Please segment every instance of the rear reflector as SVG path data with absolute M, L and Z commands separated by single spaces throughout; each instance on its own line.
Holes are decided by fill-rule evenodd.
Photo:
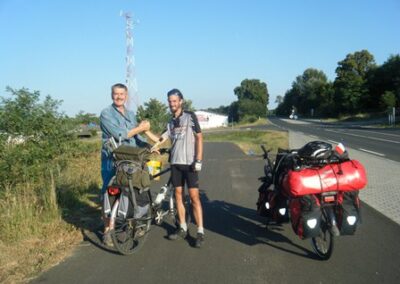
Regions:
M 333 196 L 324 196 L 323 198 L 324 202 L 331 203 L 329 202 L 334 202 L 335 200 L 335 196 L 331 195 Z
M 117 187 L 108 187 L 108 194 L 112 196 L 118 195 L 120 193 L 120 189 Z

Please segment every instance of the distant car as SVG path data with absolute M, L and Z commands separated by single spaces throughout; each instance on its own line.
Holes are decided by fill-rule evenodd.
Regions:
M 290 119 L 297 120 L 298 118 L 299 117 L 295 114 L 291 114 L 289 117 Z

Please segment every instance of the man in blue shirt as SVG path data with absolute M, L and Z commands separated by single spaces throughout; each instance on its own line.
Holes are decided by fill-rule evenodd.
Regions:
M 123 84 L 118 84 L 111 86 L 111 95 L 113 103 L 102 111 L 100 117 L 100 125 L 102 132 L 101 168 L 101 172 L 103 183 L 101 192 L 103 197 L 108 184 L 115 173 L 115 171 L 111 154 L 105 145 L 112 136 L 117 142 L 119 142 L 133 146 L 142 147 L 147 147 L 145 139 L 138 134 L 151 130 L 149 121 L 143 121 L 137 124 L 135 115 L 131 110 L 126 109 L 125 105 L 128 95 L 127 87 Z M 109 218 L 104 215 L 104 238 L 103 240 L 106 245 L 112 245 L 109 224 Z

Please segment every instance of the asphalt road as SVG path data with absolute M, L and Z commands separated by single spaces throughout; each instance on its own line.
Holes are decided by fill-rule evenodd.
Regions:
M 336 123 L 321 123 L 316 121 L 312 122 L 302 121 L 300 120 L 296 121 L 285 119 L 284 120 L 277 118 L 269 118 L 272 123 L 281 128 L 301 132 L 308 135 L 313 135 L 325 140 L 333 143 L 337 142 L 341 142 L 346 146 L 373 154 L 379 156 L 396 161 L 400 161 L 400 129 L 396 128 L 379 128 L 367 127 L 354 123 L 344 123 L 340 124 Z
M 166 239 L 167 232 L 173 229 L 171 225 L 153 226 L 145 244 L 139 252 L 131 256 L 122 256 L 94 244 L 98 241 L 95 232 L 89 232 L 86 237 L 91 241 L 85 241 L 79 246 L 71 257 L 34 280 L 33 283 L 228 283 L 397 283 L 400 276 L 400 247 L 399 243 L 400 227 L 376 211 L 363 204 L 363 223 L 354 236 L 337 237 L 332 258 L 327 261 L 319 261 L 312 251 L 309 240 L 300 240 L 294 233 L 289 224 L 272 227 L 267 231 L 262 218 L 257 216 L 255 208 L 259 183 L 257 178 L 262 175 L 263 162 L 260 158 L 245 156 L 234 144 L 224 143 L 205 143 L 204 169 L 201 173 L 201 192 L 205 215 L 206 243 L 202 249 L 193 248 L 193 239 L 186 241 L 170 241 Z M 195 236 L 195 227 L 192 223 L 189 228 L 192 235 Z

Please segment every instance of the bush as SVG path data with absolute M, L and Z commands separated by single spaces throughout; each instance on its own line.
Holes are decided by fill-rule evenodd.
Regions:
M 242 120 L 241 121 L 241 122 L 246 123 L 253 123 L 257 121 L 258 119 L 258 117 L 254 115 L 247 115 L 245 116 L 244 116 Z
M 1 97 L 0 106 L 0 213 L 8 212 L 1 218 L 0 233 L 0 240 L 6 239 L 15 241 L 25 236 L 23 229 L 28 236 L 41 228 L 34 228 L 40 223 L 59 218 L 59 211 L 56 198 L 56 178 L 65 167 L 69 158 L 73 156 L 77 148 L 77 140 L 73 138 L 71 124 L 68 123 L 66 117 L 57 110 L 60 103 L 48 96 L 40 103 L 40 92 L 30 92 L 26 89 L 16 90 L 7 87 L 7 91 L 11 93 L 11 97 L 7 98 Z

